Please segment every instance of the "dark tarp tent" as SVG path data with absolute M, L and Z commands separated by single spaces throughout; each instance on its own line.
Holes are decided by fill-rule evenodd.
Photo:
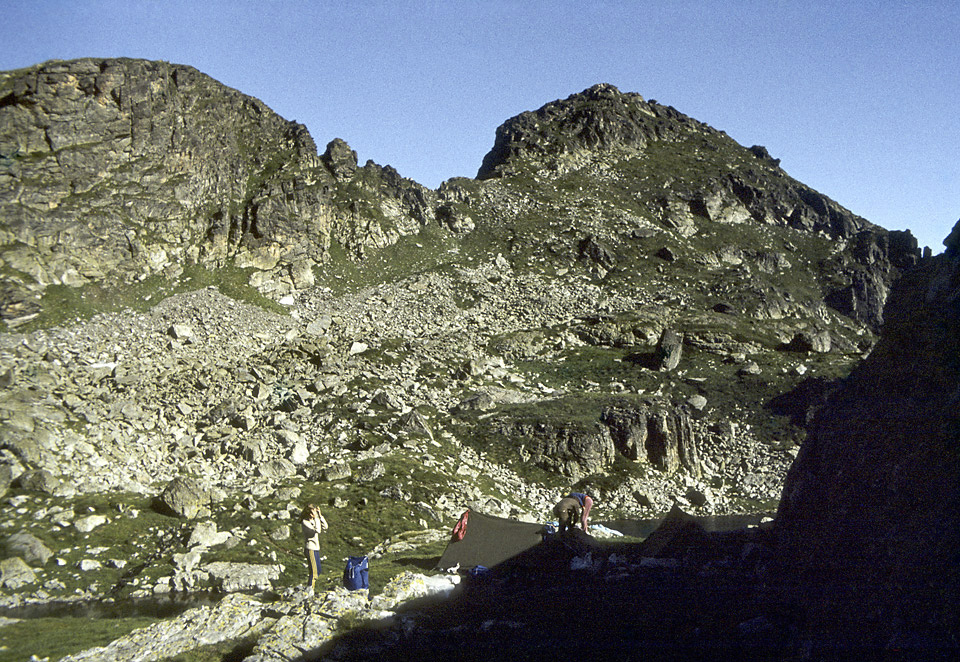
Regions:
M 460 519 L 452 539 L 438 562 L 437 567 L 444 570 L 457 566 L 462 570 L 468 570 L 479 565 L 492 567 L 531 548 L 542 541 L 546 525 L 525 522 L 486 515 L 469 509 Z M 466 516 L 465 527 L 460 528 Z M 462 537 L 458 535 L 457 529 L 461 529 Z
M 643 556 L 650 557 L 673 557 L 685 550 L 697 545 L 702 546 L 706 544 L 707 534 L 704 524 L 705 519 L 687 513 L 675 504 L 670 511 L 661 521 L 659 525 L 640 545 L 640 550 Z

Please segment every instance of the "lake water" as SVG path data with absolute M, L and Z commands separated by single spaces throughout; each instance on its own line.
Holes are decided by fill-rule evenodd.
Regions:
M 65 601 L 22 605 L 17 607 L 0 608 L 0 617 L 16 619 L 49 618 L 124 618 L 143 617 L 166 618 L 173 617 L 191 608 L 216 604 L 224 596 L 220 594 L 198 593 L 181 596 L 165 596 L 133 599 L 66 602 Z

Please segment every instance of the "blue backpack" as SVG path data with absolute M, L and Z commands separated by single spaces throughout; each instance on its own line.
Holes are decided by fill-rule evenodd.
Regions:
M 353 556 L 348 558 L 346 564 L 343 575 L 343 585 L 350 591 L 362 589 L 366 589 L 369 587 L 368 576 L 368 560 L 367 556 Z

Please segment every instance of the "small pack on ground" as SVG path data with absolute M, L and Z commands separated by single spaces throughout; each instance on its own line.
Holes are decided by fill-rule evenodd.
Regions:
M 482 565 L 478 565 L 469 570 L 468 573 L 469 576 L 475 579 L 481 579 L 487 577 L 490 573 L 490 569 Z
M 350 591 L 369 588 L 368 575 L 368 560 L 367 556 L 350 556 L 347 560 L 343 575 L 343 585 Z

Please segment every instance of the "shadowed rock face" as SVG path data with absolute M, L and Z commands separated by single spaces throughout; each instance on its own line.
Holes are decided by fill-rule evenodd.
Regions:
M 947 252 L 910 271 L 895 286 L 885 311 L 885 325 L 878 345 L 817 414 L 812 431 L 789 473 L 776 522 L 783 562 L 810 598 L 812 613 L 826 620 L 845 610 L 862 629 L 879 637 L 894 635 L 897 623 L 928 626 L 934 633 L 958 632 L 960 608 L 960 567 L 956 561 L 960 541 L 960 261 L 949 246 Z M 845 598 L 833 592 L 837 585 L 854 587 Z

